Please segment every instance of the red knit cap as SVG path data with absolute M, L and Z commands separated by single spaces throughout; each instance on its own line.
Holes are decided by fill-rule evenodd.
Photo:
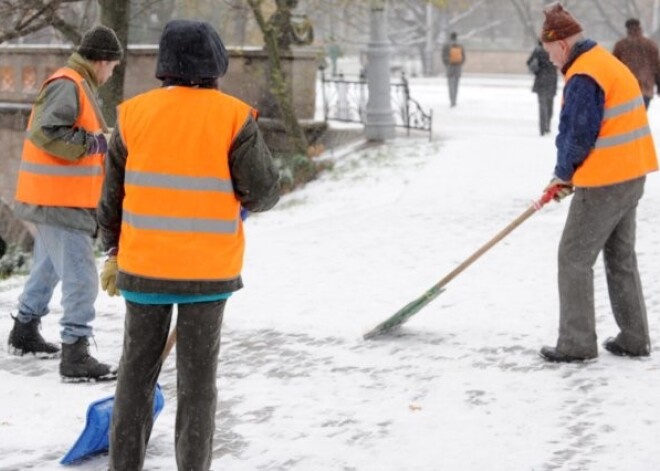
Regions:
M 559 2 L 548 7 L 544 10 L 545 18 L 542 29 L 541 38 L 542 42 L 552 42 L 564 39 L 572 36 L 583 31 L 582 27 L 579 23 L 568 11 L 564 9 Z

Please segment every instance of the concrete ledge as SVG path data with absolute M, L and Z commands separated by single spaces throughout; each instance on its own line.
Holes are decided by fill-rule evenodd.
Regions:
M 269 118 L 260 117 L 258 121 L 259 127 L 269 148 L 273 152 L 288 152 L 292 150 L 285 132 L 285 129 L 281 121 Z M 304 132 L 310 145 L 315 144 L 326 132 L 328 128 L 327 123 L 316 121 L 300 121 L 300 125 Z
M 32 107 L 30 104 L 14 103 L 0 102 L 0 129 L 8 129 L 23 132 L 27 128 L 27 124 Z

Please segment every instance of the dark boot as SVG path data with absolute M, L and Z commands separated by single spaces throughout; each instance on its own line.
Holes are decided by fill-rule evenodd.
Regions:
M 56 345 L 45 341 L 39 331 L 41 326 L 40 319 L 35 318 L 26 323 L 22 323 L 16 318 L 14 318 L 14 326 L 9 334 L 8 343 L 10 353 L 21 356 L 29 353 L 42 358 L 58 358 L 60 350 Z
M 541 348 L 539 353 L 541 357 L 545 360 L 550 362 L 563 363 L 588 362 L 594 359 L 596 357 L 584 357 L 568 355 L 560 352 L 554 347 L 545 346 Z
M 603 345 L 606 350 L 615 355 L 620 356 L 641 357 L 645 357 L 650 355 L 649 349 L 645 348 L 638 351 L 631 351 L 624 348 L 620 345 L 614 337 L 610 337 L 605 341 Z
M 71 382 L 102 381 L 107 381 L 116 379 L 117 373 L 116 369 L 100 362 L 90 355 L 88 350 L 89 344 L 87 337 L 80 337 L 74 344 L 62 344 L 62 353 L 60 365 L 60 374 L 65 382 Z

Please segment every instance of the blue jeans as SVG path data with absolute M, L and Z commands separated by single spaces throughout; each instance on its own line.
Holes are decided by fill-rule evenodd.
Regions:
M 86 232 L 43 224 L 37 224 L 31 272 L 19 298 L 18 321 L 25 322 L 44 316 L 50 311 L 48 307 L 56 285 L 61 281 L 63 315 L 60 321 L 62 343 L 73 343 L 80 337 L 88 337 L 92 335 L 91 323 L 95 317 L 94 303 L 98 293 L 99 284 L 91 236 Z

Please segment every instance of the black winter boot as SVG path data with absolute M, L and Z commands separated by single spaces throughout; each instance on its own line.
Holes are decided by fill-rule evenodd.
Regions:
M 640 350 L 634 351 L 628 350 L 622 347 L 617 341 L 616 337 L 609 337 L 603 344 L 604 348 L 611 353 L 618 356 L 641 357 L 645 357 L 651 355 L 648 347 L 643 348 Z
M 65 382 L 109 381 L 117 379 L 117 370 L 105 364 L 101 363 L 89 354 L 88 348 L 89 344 L 87 337 L 80 337 L 75 343 L 71 344 L 62 343 L 62 355 L 60 365 L 60 374 Z
M 14 318 L 14 326 L 9 334 L 8 343 L 10 353 L 21 356 L 29 353 L 42 358 L 58 358 L 60 350 L 56 345 L 45 341 L 39 331 L 41 326 L 40 319 L 35 318 L 26 323 L 22 323 L 16 318 Z

